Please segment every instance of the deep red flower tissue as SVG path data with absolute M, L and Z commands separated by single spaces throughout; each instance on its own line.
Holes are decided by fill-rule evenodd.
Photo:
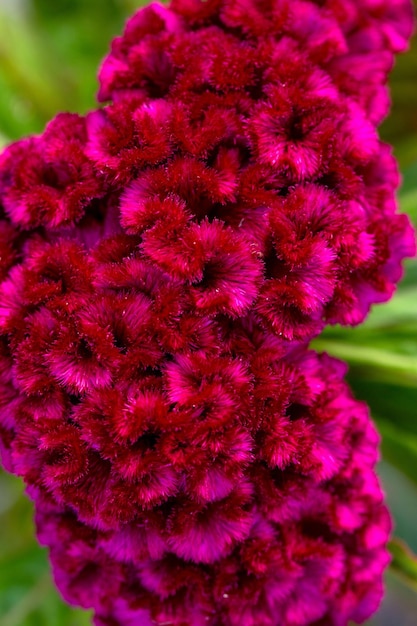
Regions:
M 154 3 L 130 18 L 123 36 L 115 39 L 100 72 L 99 100 L 113 102 L 83 117 L 67 113 L 58 115 L 41 135 L 14 143 L 0 157 L 0 444 L 4 468 L 23 477 L 35 504 L 39 540 L 49 547 L 57 585 L 68 602 L 94 609 L 96 626 L 346 626 L 349 620 L 363 622 L 379 605 L 390 523 L 374 468 L 379 442 L 365 406 L 354 399 L 343 380 L 344 365 L 308 350 L 308 342 L 328 324 L 358 324 L 364 319 L 373 303 L 389 300 L 401 275 L 401 261 L 414 253 L 414 237 L 407 218 L 397 213 L 395 193 L 400 178 L 389 147 L 379 141 L 376 126 L 388 112 L 387 78 L 395 53 L 405 50 L 412 28 L 411 4 L 405 0 L 173 0 L 169 8 Z

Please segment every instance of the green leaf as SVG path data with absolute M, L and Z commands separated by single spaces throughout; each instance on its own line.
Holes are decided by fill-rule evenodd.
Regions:
M 417 435 L 408 431 L 403 430 L 387 420 L 376 417 L 375 420 L 382 437 L 382 450 L 383 458 L 399 469 L 415 484 L 417 484 Z
M 405 432 L 409 432 L 417 436 L 417 421 L 416 417 L 417 397 L 417 387 L 406 387 L 401 385 L 395 384 L 391 381 L 384 382 L 380 380 L 374 380 L 367 378 L 363 375 L 359 375 L 353 369 L 348 376 L 348 380 L 357 398 L 366 401 L 369 405 L 371 409 L 371 413 L 378 416 L 382 419 L 392 423 Z
M 388 546 L 392 556 L 391 569 L 396 573 L 410 586 L 417 592 L 417 557 L 411 550 L 406 543 L 399 539 L 394 537 Z
M 361 366 L 367 371 L 367 375 L 374 379 L 386 380 L 407 386 L 415 386 L 417 383 L 417 362 L 414 356 L 409 356 L 401 354 L 393 350 L 391 351 L 376 348 L 371 345 L 364 345 L 353 343 L 343 340 L 334 340 L 318 339 L 313 342 L 312 347 L 320 352 L 325 351 L 334 356 L 353 364 Z
M 47 550 L 40 547 L 36 541 L 33 520 L 33 504 L 24 496 L 22 481 L 15 477 L 5 473 L 0 470 L 0 526 L 2 530 L 0 534 L 0 626 L 91 626 L 91 612 L 75 609 L 66 605 L 59 595 L 52 580 Z
M 409 193 L 417 189 L 417 161 L 411 165 L 407 167 L 403 173 L 403 180 L 400 192 L 400 198 L 401 200 Z
M 399 195 L 399 199 L 401 211 L 408 214 L 415 225 L 417 226 L 417 161 L 416 161 L 406 169 L 403 174 L 403 180 Z M 413 137 L 414 145 L 417 138 Z

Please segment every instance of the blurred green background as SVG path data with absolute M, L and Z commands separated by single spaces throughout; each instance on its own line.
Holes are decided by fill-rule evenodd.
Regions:
M 357 396 L 368 401 L 381 433 L 383 458 L 379 470 L 395 522 L 395 536 L 391 545 L 393 561 L 387 576 L 387 594 L 381 609 L 368 626 L 415 626 L 417 622 L 417 561 L 412 551 L 417 552 L 417 262 L 413 260 L 406 264 L 406 275 L 395 298 L 387 305 L 375 308 L 365 325 L 356 329 L 329 328 L 314 346 L 346 360 L 350 363 L 349 380 Z M 59 111 L 66 110 L 83 113 L 95 106 L 97 67 L 114 35 L 120 33 L 127 16 L 143 3 L 137 0 L 0 0 L 0 146 L 27 134 L 42 131 L 45 123 Z M 0 626 L 85 626 L 91 623 L 90 614 L 66 607 L 55 590 L 49 573 L 47 553 L 35 543 L 32 516 L 32 504 L 24 497 L 21 481 L 0 471 Z M 382 138 L 394 144 L 404 177 L 400 198 L 401 208 L 410 214 L 417 225 L 417 42 L 415 37 L 412 50 L 400 58 L 391 79 L 393 102 L 393 112 L 381 129 Z

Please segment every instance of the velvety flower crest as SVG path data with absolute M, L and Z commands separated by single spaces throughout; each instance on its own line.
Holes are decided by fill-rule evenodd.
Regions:
M 355 400 L 343 380 L 345 369 L 340 362 L 308 350 L 308 343 L 328 324 L 356 325 L 363 321 L 373 304 L 390 299 L 402 274 L 402 260 L 415 252 L 414 236 L 407 217 L 397 212 L 398 170 L 390 148 L 379 140 L 377 126 L 388 112 L 387 77 L 397 53 L 405 49 L 413 27 L 409 0 L 173 0 L 168 7 L 154 3 L 134 14 L 101 66 L 99 100 L 106 104 L 84 116 L 60 113 L 40 135 L 13 143 L 0 156 L 0 451 L 4 468 L 22 477 L 35 504 L 39 540 L 49 548 L 56 582 L 67 602 L 94 609 L 96 626 L 343 626 L 369 618 L 381 600 L 390 521 L 374 469 L 378 456 L 378 438 L 365 405 Z

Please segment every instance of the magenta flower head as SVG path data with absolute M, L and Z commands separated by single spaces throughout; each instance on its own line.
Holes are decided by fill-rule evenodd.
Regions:
M 376 610 L 380 600 L 390 522 L 374 470 L 379 442 L 365 406 L 354 399 L 343 380 L 344 365 L 308 349 L 308 343 L 328 324 L 359 324 L 373 303 L 389 300 L 401 276 L 401 260 L 415 253 L 413 233 L 406 216 L 397 214 L 395 193 L 400 178 L 389 147 L 381 143 L 375 128 L 389 110 L 386 82 L 394 54 L 405 48 L 412 29 L 411 5 L 407 0 L 173 0 L 169 8 L 154 3 L 132 17 L 101 67 L 99 100 L 113 102 L 83 117 L 68 113 L 56 116 L 42 135 L 13 143 L 0 158 L 0 441 L 3 466 L 22 477 L 35 504 L 39 540 L 49 547 L 57 586 L 68 602 L 95 610 L 95 626 L 346 626 L 350 620 L 362 622 Z

